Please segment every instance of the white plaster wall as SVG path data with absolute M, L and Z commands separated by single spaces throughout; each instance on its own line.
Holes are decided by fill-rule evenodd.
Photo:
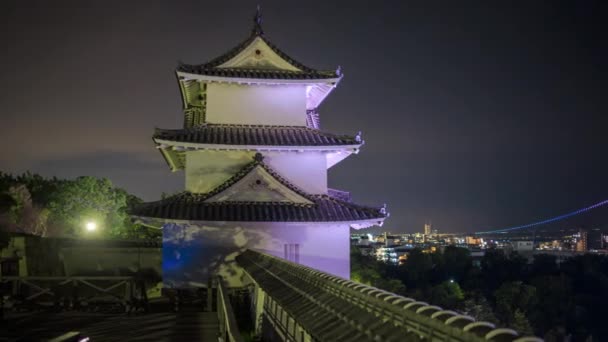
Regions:
M 306 85 L 245 85 L 230 83 L 208 83 L 207 91 L 206 121 L 210 123 L 227 124 L 283 125 L 291 125 L 306 126 Z
M 186 190 L 197 193 L 207 193 L 224 182 L 253 160 L 254 151 L 220 151 L 201 150 L 186 152 L 186 168 L 185 176 Z M 313 194 L 327 194 L 327 163 L 325 154 L 321 152 L 286 152 L 270 151 L 261 153 L 265 156 L 264 162 L 286 179 L 306 192 Z
M 163 282 L 165 287 L 186 287 L 203 286 L 209 277 L 218 274 L 226 278 L 229 286 L 243 286 L 248 281 L 235 261 L 235 257 L 248 248 L 257 250 L 280 257 L 284 257 L 284 244 L 299 244 L 299 263 L 323 271 L 348 279 L 350 275 L 350 257 L 349 228 L 347 224 L 312 224 L 282 223 L 250 223 L 243 225 L 229 223 L 165 225 L 163 229 Z
M 299 187 L 306 192 L 313 194 L 327 194 L 327 160 L 325 154 L 321 152 L 269 152 L 264 154 L 266 163 L 281 175 L 288 180 Z
M 247 151 L 217 151 L 202 150 L 198 151 L 190 151 L 186 153 L 186 161 L 185 178 L 186 190 L 196 193 L 205 193 L 212 190 L 226 181 L 254 159 L 255 152 Z

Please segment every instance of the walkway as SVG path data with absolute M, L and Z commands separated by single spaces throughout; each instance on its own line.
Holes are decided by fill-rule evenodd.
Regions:
M 536 337 L 521 337 L 515 330 L 496 328 L 493 324 L 486 322 L 477 322 L 471 317 L 435 306 L 330 275 L 326 273 L 272 256 L 249 250 L 236 257 L 238 264 L 245 269 L 246 273 L 255 283 L 255 295 L 256 319 L 262 318 L 274 329 L 261 329 L 266 337 L 277 337 L 281 340 L 304 341 L 405 341 L 450 341 L 454 342 L 493 341 L 537 342 L 542 340 Z

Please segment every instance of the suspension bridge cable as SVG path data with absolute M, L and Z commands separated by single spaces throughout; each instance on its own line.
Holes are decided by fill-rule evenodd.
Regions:
M 517 226 L 494 230 L 484 231 L 474 233 L 477 234 L 503 233 L 505 232 L 522 229 L 528 228 L 553 222 L 568 218 L 588 211 L 608 204 L 608 200 L 602 201 L 587 207 L 579 209 L 575 211 L 544 220 L 524 225 Z

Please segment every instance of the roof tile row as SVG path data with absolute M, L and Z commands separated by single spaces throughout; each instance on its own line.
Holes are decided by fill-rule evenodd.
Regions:
M 360 145 L 361 141 L 360 136 L 344 136 L 327 133 L 314 129 L 302 126 L 273 126 L 251 125 L 235 125 L 207 124 L 185 129 L 157 129 L 154 135 L 155 139 L 181 142 L 209 144 L 245 145 L 278 146 L 326 146 L 349 145 Z
M 312 80 L 323 79 L 332 79 L 340 77 L 335 72 L 329 71 L 316 71 L 312 72 L 292 71 L 283 70 L 261 69 L 229 68 L 208 68 L 203 65 L 192 65 L 182 64 L 178 66 L 178 71 L 193 74 L 220 77 L 243 78 L 257 79 L 298 80 L 304 80 L 308 79 Z
M 381 208 L 374 208 L 361 206 L 346 202 L 324 195 L 311 195 L 313 204 L 306 204 L 279 202 L 204 202 L 205 196 L 185 192 L 160 201 L 147 203 L 133 210 L 132 214 L 139 217 L 160 218 L 174 220 L 207 221 L 272 222 L 333 222 L 371 220 L 375 219 L 382 220 L 387 216 Z

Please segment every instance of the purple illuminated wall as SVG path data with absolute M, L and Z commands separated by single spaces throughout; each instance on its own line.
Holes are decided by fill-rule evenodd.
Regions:
M 235 262 L 235 257 L 248 248 L 253 249 L 280 257 L 348 279 L 350 275 L 350 258 L 349 229 L 348 225 L 328 225 L 314 224 L 310 225 L 279 223 L 248 223 L 247 226 L 230 223 L 212 224 L 213 225 L 178 224 L 168 224 L 163 227 L 163 286 L 180 288 L 204 286 L 211 275 L 219 274 L 226 278 L 230 286 L 242 286 L 245 282 L 242 272 Z

